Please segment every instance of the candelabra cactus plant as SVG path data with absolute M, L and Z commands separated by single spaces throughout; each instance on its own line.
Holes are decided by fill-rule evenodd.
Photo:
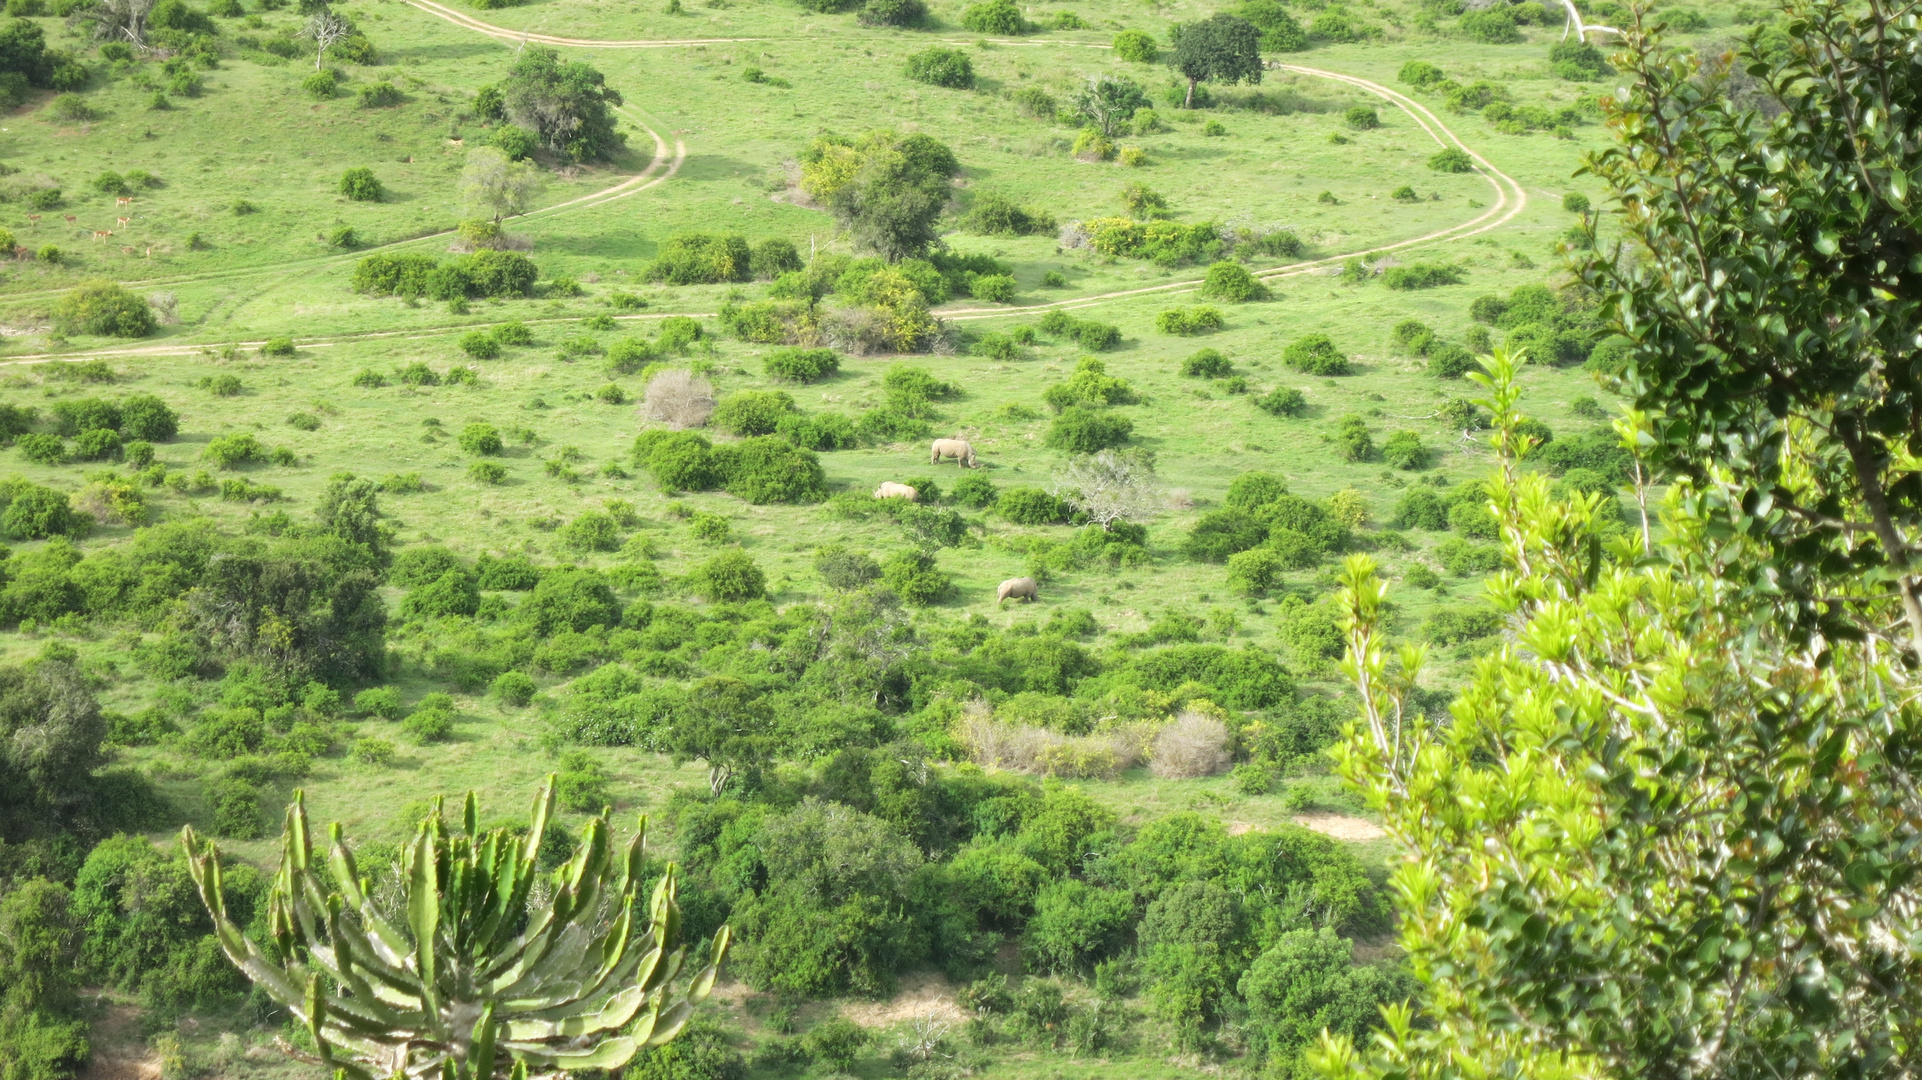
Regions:
M 315 862 L 302 795 L 288 807 L 280 864 L 270 897 L 271 951 L 248 939 L 225 914 L 218 851 L 187 827 L 180 838 L 224 952 L 247 976 L 306 1025 L 322 1061 L 344 1080 L 434 1076 L 438 1080 L 486 1080 L 623 1066 L 641 1049 L 671 1041 L 711 990 L 730 938 L 726 927 L 714 936 L 708 965 L 683 981 L 675 866 L 668 865 L 642 911 L 644 819 L 623 852 L 614 853 L 606 813 L 586 823 L 571 861 L 543 876 L 536 860 L 553 805 L 552 776 L 536 798 L 531 829 L 523 838 L 505 829 L 478 831 L 476 798 L 469 792 L 458 832 L 449 829 L 438 802 L 401 854 L 399 915 L 383 915 L 335 823 L 324 865 Z M 530 905 L 535 882 L 544 877 L 551 893 Z

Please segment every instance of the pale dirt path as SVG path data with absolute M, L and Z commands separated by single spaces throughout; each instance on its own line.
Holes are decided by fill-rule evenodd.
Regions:
M 1376 95 L 1410 117 L 1438 145 L 1463 150 L 1493 190 L 1496 202 L 1486 212 L 1467 222 L 1415 238 L 1334 256 L 1255 271 L 1256 277 L 1272 281 L 1321 272 L 1346 261 L 1422 245 L 1456 241 L 1501 227 L 1526 208 L 1528 197 L 1521 185 L 1464 143 L 1424 105 L 1388 87 L 1355 76 L 1293 64 L 1279 64 L 1278 69 L 1341 82 Z M 484 22 L 432 0 L 406 0 L 412 5 L 457 25 L 503 40 L 522 40 L 584 48 L 652 48 L 762 40 L 757 38 L 627 40 L 574 39 L 515 31 Z M 936 313 L 945 319 L 968 321 L 1025 316 L 1045 310 L 1076 310 L 1143 295 L 1187 293 L 1199 289 L 1201 278 L 1024 306 L 988 308 L 950 308 Z M 660 185 L 678 172 L 687 155 L 685 141 L 676 139 L 674 157 L 663 174 L 649 179 L 666 161 L 666 141 L 650 126 L 621 110 L 655 139 L 656 155 L 643 172 L 613 187 L 530 213 L 534 217 L 603 204 Z M 207 344 L 177 344 L 65 353 L 30 354 L 2 361 L 0 365 L 70 362 L 107 357 L 190 355 L 206 350 Z M 452 235 L 438 233 L 365 250 L 274 267 L 128 282 L 149 287 L 316 267 L 362 257 L 367 253 Z M 323 348 L 355 341 L 386 338 L 418 340 L 481 329 L 498 324 L 470 323 L 447 327 L 342 334 L 302 341 L 303 348 Z M 621 317 L 630 320 L 661 319 L 675 313 L 702 319 L 714 315 L 706 312 L 660 313 Z M 1020 45 L 1109 48 L 1081 43 L 1009 42 Z M 234 342 L 243 347 L 257 347 L 261 342 Z M 21 293 L 12 298 L 32 297 L 43 293 Z M 537 320 L 565 324 L 573 319 Z

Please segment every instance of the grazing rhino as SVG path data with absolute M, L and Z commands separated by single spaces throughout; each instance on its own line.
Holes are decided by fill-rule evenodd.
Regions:
M 901 498 L 911 502 L 917 501 L 918 497 L 917 489 L 911 486 L 890 481 L 881 483 L 874 492 L 873 497 L 877 499 L 894 498 Z
M 1032 577 L 1020 577 L 1003 581 L 997 589 L 997 607 L 1011 597 L 1030 602 L 1038 599 L 1038 584 Z
M 939 464 L 944 457 L 954 457 L 960 465 L 970 468 L 976 467 L 976 460 L 973 448 L 968 441 L 960 439 L 937 439 L 932 442 L 931 464 Z

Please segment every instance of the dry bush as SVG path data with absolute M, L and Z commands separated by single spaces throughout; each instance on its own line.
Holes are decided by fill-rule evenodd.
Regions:
M 1226 769 L 1231 761 L 1228 730 L 1221 720 L 1198 712 L 1186 711 L 1167 724 L 1155 737 L 1151 754 L 1151 772 L 1160 778 L 1192 778 L 1214 775 Z
M 1128 769 L 1140 765 L 1146 756 L 1148 728 L 1143 725 L 1123 725 L 1080 736 L 1071 736 L 1039 727 L 998 722 L 986 715 L 985 709 L 967 709 L 956 736 L 969 750 L 973 761 L 985 768 L 997 768 L 1043 776 L 1079 779 L 1114 779 Z
M 705 426 L 716 405 L 712 384 L 684 369 L 674 368 L 657 373 L 648 383 L 644 393 L 642 413 L 645 418 L 678 429 Z

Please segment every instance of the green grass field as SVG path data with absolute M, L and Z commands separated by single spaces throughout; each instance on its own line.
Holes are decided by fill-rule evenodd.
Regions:
M 1545 58 L 1560 26 L 1528 28 L 1524 45 L 1484 45 L 1415 29 L 1414 6 L 1364 0 L 1350 9 L 1381 29 L 1380 40 L 1270 57 L 1409 94 L 1433 129 L 1368 86 L 1299 71 L 1269 70 L 1261 88 L 1293 90 L 1299 111 L 1179 110 L 1162 99 L 1176 85 L 1167 67 L 1125 63 L 1103 46 L 1124 27 L 1155 33 L 1216 10 L 1195 0 L 1143 5 L 1104 0 L 1073 6 L 1089 28 L 990 41 L 960 29 L 960 3 L 936 4 L 936 30 L 875 29 L 773 0 L 713 0 L 667 15 L 658 5 L 552 0 L 495 10 L 362 0 L 341 6 L 377 44 L 378 64 L 348 68 L 340 97 L 313 102 L 298 89 L 313 61 L 236 53 L 205 74 L 205 92 L 152 111 L 147 77 L 100 71 L 85 96 L 98 120 L 53 122 L 44 93 L 0 121 L 0 159 L 17 171 L 5 181 L 60 186 L 67 205 L 43 212 L 0 200 L 0 221 L 25 247 L 59 246 L 66 261 L 18 260 L 0 271 L 0 401 L 46 410 L 62 398 L 153 392 L 180 411 L 181 437 L 156 449 L 169 470 L 197 470 L 208 441 L 240 431 L 293 451 L 296 463 L 231 473 L 283 491 L 283 502 L 252 504 L 157 488 L 148 497 L 164 520 L 206 515 L 232 531 L 276 510 L 301 518 L 330 475 L 420 473 L 424 490 L 381 497 L 399 544 L 441 543 L 469 556 L 525 552 L 540 562 L 614 563 L 616 556 L 564 552 L 552 527 L 615 498 L 633 503 L 673 596 L 690 570 L 719 549 L 696 539 L 668 504 L 722 514 L 783 607 L 828 597 L 811 563 L 817 548 L 841 543 L 882 556 L 909 543 L 887 520 L 843 521 L 819 506 L 752 505 L 718 492 L 664 496 L 628 456 L 642 422 L 633 403 L 607 404 L 595 392 L 612 380 L 637 399 L 639 377 L 611 378 L 597 356 L 564 357 L 563 338 L 651 336 L 665 315 L 711 317 L 736 289 L 755 299 L 764 285 L 660 287 L 640 277 L 666 237 L 695 230 L 789 239 L 803 252 L 851 250 L 829 215 L 794 198 L 794 158 L 814 135 L 886 128 L 929 133 L 952 147 L 964 168 L 959 192 L 998 190 L 1065 221 L 1120 214 L 1119 191 L 1137 180 L 1165 195 L 1175 219 L 1290 226 L 1309 244 L 1300 261 L 1270 260 L 1272 300 L 1227 306 L 1224 329 L 1189 339 L 1156 332 L 1157 313 L 1189 302 L 1201 269 L 1101 258 L 1042 237 L 946 236 L 953 249 L 1011 262 L 1019 290 L 1012 305 L 955 302 L 956 325 L 974 333 L 1031 323 L 1051 304 L 1121 327 L 1106 368 L 1136 386 L 1135 444 L 1155 452 L 1164 506 L 1150 524 L 1150 564 L 1050 579 L 1035 607 L 995 605 L 995 584 L 1026 571 L 1020 543 L 1069 531 L 981 518 L 972 544 L 939 553 L 958 594 L 923 617 L 1013 625 L 1064 607 L 1089 608 L 1106 632 L 1136 631 L 1166 612 L 1218 613 L 1219 638 L 1281 653 L 1310 685 L 1338 691 L 1334 670 L 1290 657 L 1277 620 L 1282 597 L 1328 594 L 1334 568 L 1295 572 L 1266 601 L 1234 597 L 1221 566 L 1184 560 L 1181 536 L 1247 470 L 1275 471 L 1305 497 L 1359 490 L 1369 509 L 1362 540 L 1398 579 L 1451 533 L 1408 532 L 1405 546 L 1380 538 L 1403 488 L 1436 476 L 1455 486 L 1486 474 L 1492 455 L 1436 414 L 1444 402 L 1476 392 L 1394 349 L 1390 328 L 1411 317 L 1460 342 L 1474 297 L 1559 280 L 1565 192 L 1600 193 L 1573 172 L 1606 135 L 1593 119 L 1566 138 L 1512 133 L 1394 81 L 1405 60 L 1430 59 L 1458 81 L 1498 81 L 1514 101 L 1560 109 L 1604 87 L 1556 80 Z M 353 264 L 376 247 L 441 255 L 464 211 L 454 191 L 466 148 L 485 134 L 471 107 L 475 90 L 504 76 L 524 34 L 619 42 L 744 38 L 676 47 L 565 47 L 596 66 L 622 95 L 627 151 L 606 163 L 546 172 L 540 211 L 506 223 L 544 273 L 578 278 L 584 296 L 473 302 L 467 312 L 351 292 Z M 461 694 L 457 738 L 431 750 L 407 746 L 387 769 L 325 757 L 304 786 L 317 819 L 343 821 L 363 839 L 398 840 L 431 796 L 474 789 L 501 815 L 515 815 L 553 762 L 542 741 L 543 714 Z M 1081 350 L 1046 338 L 1011 362 L 958 353 L 847 358 L 838 377 L 790 390 L 802 409 L 854 413 L 881 402 L 881 373 L 903 359 L 963 388 L 941 407 L 937 434 L 970 438 L 996 485 L 1047 485 L 1062 459 L 1044 446 L 1044 388 L 1069 376 Z M 1293 819 L 1302 804 L 1356 812 L 1325 777 L 1293 778 L 1267 796 L 1238 795 L 1227 777 L 1158 781 L 1139 769 L 1116 781 L 1080 783 L 1132 822 L 1191 808 L 1257 830 Z M 1064 103 L 1091 74 L 1125 74 L 1150 88 L 1165 129 L 1120 143 L 1146 151 L 1142 169 L 1073 159 L 1073 128 L 1019 116 L 1007 95 L 1037 85 Z M 47 315 L 65 288 L 97 276 L 172 297 L 179 318 L 143 341 L 55 337 Z M 138 633 L 44 628 L 0 634 L 0 652 L 25 659 L 57 637 L 112 676 L 103 703 L 131 713 L 159 690 L 127 660 Z M 1130 1051 L 1108 1062 L 1008 1051 L 983 1076 L 1081 1080 L 1187 1074 L 1145 1027 Z M 865 492 L 884 481 L 931 477 L 945 490 L 962 474 L 914 442 L 823 454 L 831 490 Z M 703 769 L 635 749 L 602 754 L 623 816 L 662 805 L 676 786 L 702 784 Z M 1327 436 L 1345 414 L 1361 414 L 1376 440 L 1412 428 L 1435 455 L 1419 473 L 1343 460 Z M 1570 410 L 1578 398 L 1608 398 L 1581 368 L 1530 367 L 1525 408 L 1562 434 L 1596 426 Z M 1462 283 L 1405 293 L 1340 277 L 1343 257 L 1393 246 L 1395 260 L 1458 266 Z M 208 819 L 200 781 L 213 767 L 148 747 L 124 751 L 200 826 Z M 908 82 L 904 56 L 939 41 L 966 48 L 980 78 L 974 92 Z M 768 387 L 758 348 L 721 335 L 700 353 L 719 392 Z M 1478 581 L 1448 576 L 1437 589 L 1396 588 L 1398 628 L 1414 637 L 1430 612 L 1475 601 Z M 503 484 L 475 482 L 453 434 L 479 420 L 510 432 Z M 1356 365 L 1344 378 L 1309 378 L 1283 366 L 1282 349 L 1307 333 L 1327 333 Z M 535 342 L 477 362 L 456 348 L 459 334 L 511 320 L 532 326 Z M 1180 360 L 1205 345 L 1226 352 L 1250 393 L 1176 374 Z M 0 472 L 71 490 L 100 464 L 39 465 L 7 450 Z M 99 172 L 140 168 L 164 182 L 126 207 L 88 186 Z M 401 386 L 390 372 L 413 362 L 477 369 L 475 385 Z M 1455 175 L 1431 170 L 1441 125 L 1492 168 Z M 337 192 L 342 171 L 370 166 L 389 192 L 380 203 L 352 203 Z M 286 9 L 218 22 L 226 42 L 298 24 Z M 1284 420 L 1258 410 L 1252 399 L 1279 385 L 1302 390 L 1308 413 Z M 116 374 L 110 387 L 67 381 L 58 366 L 101 357 Z M 401 87 L 401 105 L 361 109 L 352 91 L 381 79 Z M 640 294 L 649 306 L 592 331 L 616 290 Z M 1439 649 L 1430 682 L 1441 688 L 1475 650 Z M 395 680 L 410 701 L 440 687 L 411 664 Z M 1378 130 L 1350 131 L 1342 112 L 1359 103 L 1381 111 Z M 761 1003 L 737 995 L 725 1006 L 753 1030 Z M 269 863 L 276 843 L 234 841 L 239 857 Z M 297 342 L 292 357 L 263 357 L 257 343 L 284 335 Z M 126 542 L 132 530 L 110 525 L 85 542 L 88 549 Z M 343 251 L 323 238 L 345 225 L 360 247 Z M 77 48 L 59 19 L 46 18 L 50 41 Z M 353 384 L 365 368 L 390 373 L 384 388 Z M 1392 857 L 1379 841 L 1357 847 L 1372 866 Z M 216 397 L 213 376 L 237 376 L 240 392 Z M 239 1062 L 230 1075 L 267 1075 L 276 1065 Z M 791 86 L 746 81 L 750 65 Z M 319 417 L 313 431 L 288 424 L 294 413 Z

